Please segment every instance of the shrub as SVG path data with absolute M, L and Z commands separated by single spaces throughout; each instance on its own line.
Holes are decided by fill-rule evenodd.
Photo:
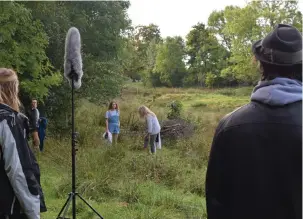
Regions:
M 169 119 L 173 119 L 180 118 L 183 107 L 183 106 L 182 102 L 177 100 L 178 101 L 172 101 L 174 102 L 170 103 L 168 107 L 170 108 L 170 110 L 167 117 Z

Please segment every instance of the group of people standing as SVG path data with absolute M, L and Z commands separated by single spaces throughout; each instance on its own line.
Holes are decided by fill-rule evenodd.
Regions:
M 263 39 L 253 44 L 252 51 L 259 66 L 262 78 L 253 91 L 250 102 L 246 105 L 225 116 L 220 122 L 216 130 L 212 143 L 206 176 L 206 202 L 208 219 L 302 219 L 302 34 L 295 28 L 289 25 L 279 24 Z M 26 127 L 29 122 L 27 117 L 20 112 L 19 87 L 19 81 L 16 72 L 11 69 L 0 68 L 0 219 L 40 219 L 40 212 L 47 211 L 40 182 L 40 170 L 34 154 L 28 144 L 27 133 L 32 132 L 34 146 L 39 144 L 37 134 L 38 130 L 37 121 L 39 114 L 36 109 L 37 102 L 33 99 L 30 120 L 32 120 L 30 130 Z M 156 115 L 144 105 L 138 108 L 139 117 L 146 119 L 146 137 L 149 141 L 151 153 L 156 153 L 155 142 L 160 138 L 159 134 L 161 129 Z M 120 112 L 116 102 L 112 102 L 106 114 L 106 132 L 111 133 L 116 144 L 120 131 Z
M 254 56 L 254 61 L 261 74 L 261 79 L 252 93 L 250 102 L 230 113 L 221 119 L 214 135 L 207 168 L 205 187 L 206 191 L 206 202 L 208 219 L 302 219 L 302 213 L 302 33 L 292 26 L 284 24 L 278 24 L 266 37 L 255 42 L 252 46 L 252 52 Z M 139 115 L 145 119 L 152 153 L 155 152 L 155 139 L 160 130 L 157 118 L 146 106 L 140 106 Z M 119 129 L 113 125 L 108 125 L 107 130 L 115 132 Z M 117 116 L 113 118 L 113 124 L 119 125 Z M 116 110 L 115 106 L 108 111 Z
M 144 148 L 147 148 L 148 144 L 150 146 L 150 150 L 153 155 L 156 151 L 157 145 L 159 149 L 161 146 L 161 140 L 160 135 L 161 127 L 157 118 L 156 114 L 153 112 L 147 107 L 143 105 L 138 108 L 139 117 L 145 120 L 146 128 L 146 133 L 144 137 Z M 106 132 L 107 136 L 110 135 L 112 136 L 112 140 L 113 144 L 117 143 L 118 136 L 120 132 L 120 113 L 119 108 L 117 102 L 112 101 L 109 105 L 108 110 L 105 115 L 106 123 Z

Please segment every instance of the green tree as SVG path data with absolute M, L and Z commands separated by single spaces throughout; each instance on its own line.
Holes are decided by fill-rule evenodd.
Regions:
M 155 24 L 152 23 L 148 25 L 139 25 L 135 27 L 134 32 L 134 39 L 136 50 L 137 58 L 137 62 L 140 66 L 138 70 L 139 71 L 144 84 L 147 84 L 149 80 L 150 81 L 152 73 L 151 69 L 154 68 L 149 65 L 153 62 L 154 57 L 154 53 L 156 45 L 162 42 L 162 40 L 159 27 Z
M 123 41 L 123 45 L 120 51 L 119 52 L 118 56 L 122 66 L 122 70 L 124 75 L 130 78 L 135 82 L 136 80 L 140 80 L 141 78 L 140 72 L 142 72 L 144 68 L 143 69 L 143 64 L 141 59 L 139 57 L 134 39 L 133 35 L 131 33 L 127 35 L 129 36 L 125 36 Z
M 188 60 L 189 70 L 192 75 L 194 75 L 194 82 L 195 84 L 199 83 L 203 87 L 205 83 L 206 72 L 210 72 L 216 75 L 219 75 L 222 68 L 226 67 L 226 60 L 229 55 L 228 51 L 221 45 L 218 42 L 218 41 L 212 32 L 202 23 L 197 23 L 199 24 L 195 25 L 186 37 L 187 39 L 187 54 L 189 58 Z
M 157 54 L 157 45 L 159 45 L 159 43 L 155 37 L 149 44 L 146 50 L 146 58 L 144 70 L 142 76 L 143 74 L 143 80 L 144 84 L 147 84 L 149 82 L 154 86 L 159 86 L 161 85 L 160 74 L 157 72 L 155 72 L 153 71 L 155 67 Z
M 54 69 L 45 53 L 45 50 L 48 44 L 48 39 L 47 35 L 43 29 L 42 23 L 32 18 L 31 12 L 22 5 L 14 2 L 0 2 L 0 9 L 1 14 L 0 19 L 0 31 L 1 35 L 0 42 L 0 48 L 1 52 L 0 55 L 1 65 L 9 68 L 13 68 L 18 74 L 21 82 L 22 97 L 29 96 L 33 96 L 41 100 L 43 100 L 48 94 L 49 88 L 60 83 L 62 79 L 61 75 Z
M 293 25 L 298 28 L 302 28 L 302 13 L 298 11 L 298 1 L 252 1 L 245 8 L 226 7 L 224 11 L 226 22 L 223 33 L 229 36 L 233 36 L 231 42 L 231 56 L 229 60 L 229 66 L 222 71 L 222 77 L 233 77 L 242 83 L 252 84 L 256 82 L 259 78 L 255 64 L 252 63 L 253 56 L 251 49 L 252 44 L 257 40 L 262 38 L 267 34 L 279 23 L 285 23 Z
M 50 42 L 49 46 L 46 50 L 48 56 L 58 71 L 59 69 L 63 75 L 64 49 L 65 37 L 67 32 L 70 27 L 74 26 L 78 28 L 81 34 L 83 66 L 84 75 L 82 83 L 81 92 L 77 93 L 77 101 L 81 98 L 85 98 L 96 103 L 103 103 L 117 96 L 121 89 L 123 78 L 123 65 L 121 51 L 125 44 L 124 36 L 130 25 L 130 21 L 127 16 L 128 1 L 108 2 L 56 2 L 22 2 L 27 8 L 31 9 L 34 19 L 39 20 L 43 23 L 45 32 L 47 33 Z M 50 119 L 54 119 L 57 126 L 62 127 L 59 123 L 66 120 L 68 116 L 70 104 L 70 97 L 69 86 L 65 80 L 63 84 L 61 84 L 60 89 L 51 89 L 50 94 L 45 103 L 47 107 L 47 114 Z M 60 97 L 60 101 L 56 100 Z
M 258 9 L 258 16 L 259 14 L 257 21 L 258 25 L 262 28 L 262 31 L 263 35 L 269 32 L 279 23 L 291 24 L 300 30 L 302 29 L 302 12 L 299 11 L 298 5 L 298 1 L 280 1 L 276 0 L 272 1 L 266 1 L 262 0 L 264 1 L 259 1 L 251 2 L 247 7 Z
M 184 42 L 182 38 L 178 36 L 174 37 L 168 37 L 165 39 L 163 44 L 159 44 L 155 63 L 154 72 L 159 73 L 160 75 L 160 79 L 162 83 L 168 86 L 176 87 L 183 86 L 183 80 L 186 74 L 186 70 L 184 61 L 185 55 L 185 46 Z
M 146 26 L 144 25 L 139 25 L 135 27 L 135 39 L 138 44 L 137 45 L 140 49 L 148 46 L 149 43 L 153 40 L 155 40 L 158 44 L 161 40 L 160 30 L 158 26 L 152 23 Z
M 58 70 L 63 70 L 64 45 L 66 33 L 71 26 L 77 27 L 80 31 L 82 43 L 83 68 L 84 72 L 82 91 L 81 93 L 82 97 L 91 97 L 92 94 L 99 97 L 98 99 L 114 98 L 112 96 L 105 95 L 101 98 L 102 90 L 98 80 L 90 80 L 94 77 L 103 77 L 102 73 L 107 74 L 104 68 L 102 68 L 103 64 L 114 69 L 107 69 L 117 71 L 116 77 L 120 77 L 119 80 L 122 79 L 121 59 L 118 58 L 120 51 L 124 45 L 122 34 L 129 27 L 130 22 L 127 16 L 127 9 L 129 6 L 129 2 L 118 2 L 28 2 L 24 4 L 33 11 L 35 18 L 41 20 L 50 39 L 52 44 L 48 49 L 48 55 L 55 63 Z M 102 83 L 110 85 L 111 77 L 104 77 Z M 119 83 L 115 89 L 120 90 Z M 112 86 L 107 88 L 112 91 Z M 102 66 L 99 62 L 103 62 Z M 110 80 L 108 84 L 106 80 Z
M 231 40 L 232 36 L 230 36 L 224 33 L 224 30 L 226 26 L 226 19 L 224 15 L 224 10 L 220 10 L 222 11 L 213 11 L 210 15 L 208 19 L 208 29 L 218 37 L 220 41 L 220 45 L 221 43 L 229 52 L 231 49 Z
M 43 23 L 43 27 L 48 37 L 49 44 L 46 48 L 46 53 L 51 62 L 56 69 L 63 72 L 64 47 L 66 34 L 68 29 L 72 26 L 70 19 L 70 12 L 67 6 L 67 2 L 61 2 L 51 1 L 47 2 L 41 1 L 42 2 L 33 1 L 21 2 L 26 8 L 31 9 L 31 13 L 34 19 L 39 21 Z

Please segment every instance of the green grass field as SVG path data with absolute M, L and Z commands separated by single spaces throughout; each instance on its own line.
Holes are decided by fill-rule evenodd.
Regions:
M 86 101 L 81 101 L 76 111 L 76 129 L 80 133 L 77 157 L 77 191 L 106 219 L 148 219 L 159 218 L 163 219 L 182 218 L 191 219 L 206 218 L 206 209 L 204 191 L 205 174 L 209 151 L 215 129 L 221 117 L 227 113 L 247 103 L 251 92 L 252 88 L 219 89 L 215 90 L 207 89 L 194 89 L 144 88 L 140 83 L 133 83 L 126 86 L 121 97 L 117 99 L 121 112 L 121 128 L 120 143 L 115 147 L 106 145 L 101 137 L 104 131 L 104 115 L 107 107 L 100 107 Z M 54 136 L 49 136 L 46 140 L 45 151 L 37 156 L 41 169 L 41 179 L 49 212 L 41 214 L 43 219 L 56 218 L 68 195 L 71 190 L 71 146 L 70 139 L 59 139 Z M 163 147 L 154 157 L 142 149 L 143 145 L 142 134 L 126 132 L 130 126 L 136 124 L 143 129 L 144 123 L 138 119 L 137 110 L 139 105 L 144 104 L 148 106 L 157 114 L 160 121 L 165 120 L 168 112 L 167 104 L 174 100 L 179 100 L 183 103 L 184 109 L 182 113 L 182 117 L 196 124 L 195 134 L 191 137 L 174 142 L 163 141 Z M 77 218 L 89 219 L 97 217 L 77 198 Z

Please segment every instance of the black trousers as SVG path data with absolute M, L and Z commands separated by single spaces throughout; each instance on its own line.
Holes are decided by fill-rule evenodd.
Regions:
M 0 214 L 0 219 L 28 219 L 26 215 L 24 214 L 18 214 L 7 216 L 5 216 Z

